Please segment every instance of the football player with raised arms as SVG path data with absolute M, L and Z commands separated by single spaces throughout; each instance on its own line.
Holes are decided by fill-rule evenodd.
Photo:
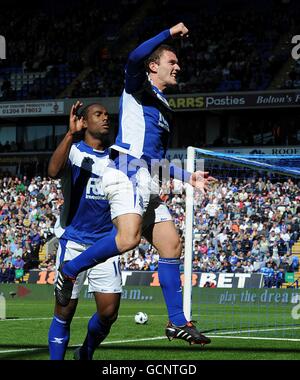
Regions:
M 59 240 L 59 246 L 56 261 L 58 269 L 61 262 L 77 257 L 102 237 L 108 236 L 115 228 L 111 220 L 109 204 L 105 198 L 102 187 L 102 174 L 109 161 L 108 149 L 109 123 L 109 117 L 106 109 L 100 103 L 95 103 L 85 106 L 79 115 L 79 110 L 82 105 L 79 101 L 71 107 L 69 130 L 51 157 L 48 168 L 48 175 L 53 178 L 62 178 L 64 201 L 63 209 L 55 226 L 55 233 Z M 73 352 L 77 360 L 91 360 L 95 349 L 107 336 L 113 323 L 117 318 L 122 288 L 121 274 L 119 262 L 119 256 L 114 256 L 106 261 L 86 271 L 81 272 L 77 277 L 71 295 L 71 300 L 67 305 L 63 306 L 56 302 L 53 319 L 49 329 L 48 340 L 51 360 L 60 360 L 64 359 L 70 336 L 70 325 L 77 307 L 79 295 L 86 278 L 88 278 L 88 291 L 94 293 L 97 311 L 88 322 L 88 331 L 83 345 Z M 79 133 L 83 139 L 77 142 Z M 61 281 L 57 277 L 55 281 Z
M 158 275 L 167 308 L 169 320 L 165 331 L 168 339 L 179 338 L 194 344 L 208 344 L 211 340 L 199 332 L 191 321 L 187 320 L 184 314 L 180 276 L 180 259 L 182 248 L 180 239 L 167 207 L 158 196 L 158 185 L 151 174 L 152 161 L 159 161 L 165 158 L 172 127 L 172 111 L 164 94 L 166 87 L 177 85 L 177 78 L 180 68 L 175 50 L 164 42 L 171 38 L 187 38 L 189 32 L 186 26 L 181 22 L 141 44 L 130 53 L 125 69 L 125 88 L 120 100 L 119 129 L 115 143 L 111 148 L 112 164 L 107 166 L 103 175 L 103 190 L 110 204 L 112 219 L 116 228 L 109 236 L 100 240 L 82 255 L 68 262 L 63 263 L 59 269 L 60 283 L 56 288 L 56 295 L 58 303 L 64 304 L 68 303 L 74 280 L 82 270 L 94 266 L 95 262 L 102 262 L 109 257 L 120 254 L 136 247 L 139 243 L 142 235 L 158 250 L 160 257 L 158 265 Z M 206 173 L 200 172 L 190 173 L 171 165 L 170 176 L 181 179 L 204 191 L 214 179 Z

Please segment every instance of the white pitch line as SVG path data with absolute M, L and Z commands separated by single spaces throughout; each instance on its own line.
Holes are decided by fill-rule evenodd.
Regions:
M 25 318 L 14 318 L 0 319 L 0 322 L 3 322 L 8 321 L 6 322 L 13 321 L 25 321 L 42 320 L 51 320 L 53 319 L 53 315 L 52 317 L 43 317 Z M 91 316 L 88 317 L 88 316 L 81 317 L 77 316 L 78 317 L 73 317 L 73 319 L 84 319 L 91 318 Z
M 130 343 L 146 341 L 152 341 L 157 340 L 166 339 L 166 336 L 160 336 L 158 337 L 143 338 L 137 339 L 118 340 L 116 341 L 109 341 L 101 343 L 101 345 L 113 344 Z M 45 350 L 49 348 L 40 347 L 42 348 L 27 348 L 14 350 L 10 350 L 0 351 L 0 354 L 5 353 L 23 352 L 30 351 L 41 350 L 45 349 Z M 81 345 L 79 344 L 77 345 L 71 345 L 68 347 L 78 347 Z
M 14 318 L 0 319 L 0 322 L 9 321 L 25 321 L 42 320 L 51 320 L 53 319 L 53 315 L 52 317 L 39 317 L 21 318 Z M 76 316 L 72 318 L 75 319 L 88 319 L 92 317 L 90 316 Z M 119 316 L 118 318 L 122 317 L 129 318 L 133 318 L 132 314 L 131 316 Z
M 287 327 L 265 328 L 251 329 L 243 330 L 223 331 L 219 331 L 220 336 L 225 336 L 228 334 L 251 333 L 252 332 L 268 332 L 272 331 L 289 330 L 296 330 L 300 329 L 300 327 L 296 327 L 292 326 L 291 327 Z M 44 320 L 51 320 L 54 318 L 52 317 L 37 317 L 35 318 L 16 318 L 4 319 L 0 319 L 0 322 L 9 321 L 23 321 Z M 88 319 L 91 317 L 89 316 L 76 316 L 72 319 Z M 118 317 L 127 318 L 132 318 L 132 315 L 122 315 Z M 166 316 L 164 315 L 152 315 L 153 317 L 158 316 Z
M 298 327 L 291 326 L 289 327 L 285 327 L 265 328 L 251 329 L 251 328 L 246 330 L 240 329 L 241 330 L 223 331 L 224 332 L 220 331 L 218 333 L 223 335 L 232 334 L 242 333 L 259 332 L 270 331 L 289 330 L 293 330 L 300 329 L 299 325 Z M 52 320 L 53 316 L 49 317 L 42 317 L 14 318 L 0 319 L 0 322 L 19 321 L 23 321 L 44 320 Z M 89 316 L 74 316 L 73 319 L 87 319 L 92 318 Z M 130 315 L 119 315 L 118 318 L 131 318 L 134 316 Z M 158 315 L 151 315 L 151 317 L 155 317 L 166 316 L 166 314 L 162 314 Z
M 211 338 L 232 339 L 256 340 L 277 341 L 283 341 L 300 342 L 300 339 L 284 338 L 280 338 L 258 337 L 248 337 L 250 336 L 245 337 L 241 336 L 232 336 L 212 335 L 206 335 Z M 157 336 L 159 337 L 155 337 L 136 339 L 132 339 L 112 341 L 103 342 L 101 345 L 119 344 L 130 343 L 135 343 L 145 341 L 150 341 L 161 340 L 166 339 L 166 336 Z M 12 350 L 8 350 L 0 351 L 0 354 L 9 353 L 44 350 L 49 349 L 45 347 L 45 348 L 41 347 L 43 348 L 28 348 Z M 72 348 L 80 346 L 79 344 L 77 345 L 73 345 L 69 346 L 69 348 L 74 347 Z M 151 347 L 148 348 L 151 349 Z M 251 350 L 250 347 L 249 350 Z
M 300 339 L 286 338 L 280 338 L 266 337 L 262 337 L 240 336 L 231 336 L 213 335 L 207 335 L 208 337 L 213 338 L 233 339 L 239 339 L 258 340 L 262 340 L 281 341 L 287 341 L 300 342 Z
M 289 339 L 284 338 L 280 338 L 262 337 L 249 337 L 247 336 L 243 337 L 239 336 L 239 337 L 235 336 L 231 336 L 213 335 L 206 335 L 206 336 L 211 338 L 240 339 L 247 339 L 268 340 L 276 340 L 283 341 L 281 340 L 290 341 L 300 341 L 300 339 L 288 338 Z M 131 343 L 145 341 L 150 341 L 166 339 L 168 337 L 164 336 L 159 336 L 161 337 L 145 338 L 137 339 L 133 339 L 114 341 L 110 341 L 104 342 L 100 345 L 109 344 L 114 344 Z M 74 345 L 71 347 L 76 347 L 79 345 Z
M 239 330 L 219 332 L 219 334 L 220 334 L 224 335 L 229 334 L 245 333 L 258 332 L 272 331 L 287 330 L 293 330 L 300 329 L 300 327 L 278 327 L 274 328 L 265 328 L 257 329 Z
M 31 351 L 35 351 L 43 349 L 41 348 L 29 348 L 27 349 L 22 349 L 10 350 L 0 351 L 0 354 L 9 353 L 22 352 Z
M 100 345 L 109 344 L 114 344 L 127 343 L 131 343 L 145 341 L 150 341 L 166 339 L 168 337 L 164 336 L 159 336 L 157 337 L 148 338 L 132 339 L 122 340 L 114 341 L 110 341 L 104 342 Z

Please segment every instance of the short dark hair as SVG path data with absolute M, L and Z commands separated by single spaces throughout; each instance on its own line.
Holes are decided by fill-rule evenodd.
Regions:
M 102 104 L 95 102 L 85 106 L 83 109 L 77 111 L 76 115 L 77 115 L 78 118 L 84 117 L 83 118 L 86 122 L 88 118 L 88 113 L 91 106 L 98 105 L 102 107 L 103 107 Z M 84 137 L 86 130 L 87 129 L 83 129 L 80 131 L 75 133 L 75 140 L 76 142 L 79 141 L 84 138 Z
M 86 105 L 80 112 L 79 110 L 79 115 L 77 115 L 81 118 L 82 116 L 84 120 L 87 120 L 88 116 L 88 114 L 89 108 L 95 105 L 99 105 L 99 106 L 103 107 L 102 104 L 98 103 L 93 103 Z
M 158 48 L 154 50 L 148 58 L 144 61 L 146 71 L 149 72 L 149 64 L 152 62 L 158 63 L 164 51 L 170 51 L 174 53 L 175 54 L 177 54 L 175 48 L 172 46 L 165 44 L 163 44 L 158 47 Z

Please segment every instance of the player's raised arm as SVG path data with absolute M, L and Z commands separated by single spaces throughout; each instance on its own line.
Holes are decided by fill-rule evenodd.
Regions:
M 184 25 L 185 24 L 181 22 L 170 28 L 170 34 L 172 38 L 186 38 L 190 35 L 188 35 L 189 31 L 187 27 Z
M 185 170 L 179 167 L 180 166 L 171 165 L 170 168 L 170 177 L 175 179 L 179 179 L 185 183 L 189 183 L 191 185 L 196 189 L 203 193 L 205 193 L 209 190 L 210 186 L 211 185 L 217 182 L 217 179 L 211 176 L 209 176 L 209 172 L 197 171 L 192 173 Z
M 146 73 L 145 74 L 144 62 L 159 45 L 165 42 L 168 38 L 187 37 L 188 35 L 188 30 L 182 22 L 168 29 L 163 31 L 157 35 L 148 40 L 144 42 L 131 52 L 128 58 L 125 71 L 126 73 L 125 89 L 127 93 L 131 93 L 139 89 L 145 79 Z
M 171 36 L 169 29 L 166 29 L 154 37 L 146 41 L 141 44 L 131 52 L 128 58 L 126 69 L 126 74 L 131 75 L 135 75 L 142 69 L 144 69 L 144 61 L 152 52 L 152 51 Z
M 70 113 L 69 125 L 69 129 L 65 136 L 56 149 L 53 154 L 50 160 L 48 167 L 48 175 L 52 178 L 57 178 L 59 177 L 67 162 L 69 155 L 70 150 L 73 143 L 73 138 L 74 134 L 78 132 L 84 128 L 83 123 L 83 119 L 77 117 L 77 112 L 82 105 L 78 100 L 72 107 Z
M 143 83 L 146 77 L 146 74 L 144 64 L 145 59 L 151 54 L 153 50 L 170 37 L 170 30 L 168 29 L 160 33 L 154 37 L 144 42 L 131 52 L 128 58 L 125 70 L 125 89 L 127 93 L 131 93 L 139 89 Z

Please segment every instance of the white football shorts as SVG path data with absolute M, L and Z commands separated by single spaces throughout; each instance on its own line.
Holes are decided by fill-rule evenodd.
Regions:
M 111 211 L 111 216 L 112 220 L 118 216 L 131 213 L 141 215 L 143 218 L 143 230 L 155 223 L 173 220 L 167 207 L 165 204 L 160 198 L 158 194 L 158 185 L 152 177 L 147 169 L 143 167 L 137 170 L 135 178 L 136 180 L 136 185 L 134 185 L 127 175 L 120 170 L 109 166 L 105 168 L 102 180 L 104 193 L 109 202 Z
M 119 256 L 114 256 L 99 264 L 87 270 L 82 272 L 77 277 L 73 289 L 71 299 L 77 299 L 84 284 L 87 277 L 88 280 L 88 292 L 113 293 L 122 293 L 122 279 Z M 70 260 L 76 257 L 86 250 L 91 245 L 86 245 L 63 239 L 60 239 L 56 260 L 56 267 L 57 269 L 62 261 Z M 57 273 L 56 271 L 55 284 L 57 279 Z

